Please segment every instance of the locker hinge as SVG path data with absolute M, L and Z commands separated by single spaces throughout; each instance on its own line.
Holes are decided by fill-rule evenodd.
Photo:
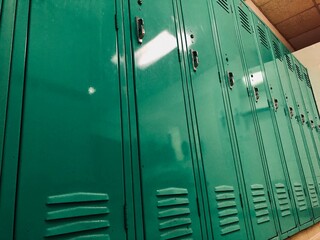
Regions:
M 247 89 L 248 98 L 249 97 L 251 96 L 249 88 L 247 86 L 246 90 Z
M 288 196 L 290 200 L 291 198 L 291 193 L 289 189 L 288 190 Z
M 269 190 L 268 192 L 267 190 L 269 201 L 271 204 L 271 198 Z
M 123 208 L 124 214 L 124 227 L 127 232 L 128 226 L 128 216 L 127 205 L 125 204 Z
M 178 51 L 178 61 L 181 62 L 181 56 L 179 48 L 177 51 Z
M 115 28 L 117 32 L 119 28 L 118 26 L 118 23 L 117 14 L 115 14 Z
M 243 208 L 243 204 L 242 195 L 240 193 L 239 196 L 241 208 Z
M 196 198 L 197 208 L 198 212 L 198 216 L 200 216 L 200 211 L 199 200 L 200 199 Z
M 220 72 L 218 72 L 219 81 L 221 84 L 221 77 Z

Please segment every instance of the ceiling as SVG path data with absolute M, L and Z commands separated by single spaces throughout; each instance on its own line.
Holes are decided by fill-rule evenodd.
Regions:
M 316 43 L 320 42 L 320 0 L 252 0 L 254 3 L 268 19 L 279 31 L 286 39 L 292 46 L 296 50 L 298 50 Z

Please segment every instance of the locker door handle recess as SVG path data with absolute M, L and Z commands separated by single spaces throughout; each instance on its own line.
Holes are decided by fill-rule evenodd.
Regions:
M 260 98 L 259 93 L 259 89 L 256 87 L 254 87 L 254 93 L 256 102 L 258 102 L 259 98 Z
M 301 114 L 301 120 L 302 126 L 305 122 L 305 118 L 304 114 Z
M 312 120 L 309 121 L 309 126 L 311 129 L 312 131 L 314 128 L 314 121 Z
M 279 107 L 279 104 L 277 99 L 274 99 L 274 107 L 275 111 L 277 111 Z
M 291 107 L 289 107 L 289 115 L 291 119 L 292 119 L 294 115 L 293 108 Z
M 137 38 L 140 45 L 141 43 L 142 45 L 143 39 L 145 35 L 144 20 L 142 18 L 136 17 L 137 34 Z
M 234 76 L 232 72 L 229 72 L 228 74 L 229 86 L 231 90 L 233 88 L 235 83 L 234 78 Z
M 199 65 L 199 56 L 198 51 L 192 50 L 191 48 L 192 63 L 194 72 L 196 72 Z

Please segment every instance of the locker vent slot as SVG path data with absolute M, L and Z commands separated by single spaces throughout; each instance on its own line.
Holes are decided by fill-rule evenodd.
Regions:
M 234 188 L 231 186 L 226 186 L 225 185 L 221 186 L 215 187 L 215 191 L 218 209 L 218 213 L 220 221 L 221 235 L 224 235 L 232 233 L 240 230 L 239 220 L 237 207 L 236 204 L 236 197 L 234 192 Z
M 302 80 L 303 80 L 303 77 L 300 69 L 298 65 L 296 63 L 295 66 L 297 73 L 299 79 Z
M 52 237 L 57 236 L 62 237 L 66 237 L 71 234 L 79 234 L 75 239 L 110 239 L 109 234 L 101 234 L 101 230 L 107 230 L 110 226 L 110 222 L 106 219 L 110 211 L 106 205 L 109 200 L 108 194 L 79 192 L 77 193 L 72 193 L 53 196 L 49 196 L 47 200 L 47 206 L 51 209 L 47 212 L 46 221 L 50 226 L 46 230 L 45 237 Z M 95 231 L 99 231 L 98 235 Z
M 248 16 L 240 7 L 238 7 L 240 20 L 242 26 L 247 32 L 251 34 L 252 33 L 251 31 L 251 27 Z
M 188 193 L 188 189 L 178 188 L 168 188 L 166 189 L 157 190 L 157 195 L 158 203 L 157 201 L 158 210 L 159 228 L 161 236 L 161 239 L 180 239 L 184 237 L 189 237 L 192 233 L 190 213 Z
M 259 184 L 253 184 L 255 185 L 251 185 L 252 194 L 255 211 L 255 212 L 257 219 L 257 223 L 260 224 L 270 221 L 269 212 L 268 207 L 266 194 L 264 189 L 263 185 Z
M 278 60 L 282 61 L 282 58 L 280 49 L 278 45 L 275 41 L 272 41 L 275 55 L 277 59 L 280 59 Z
M 230 12 L 229 7 L 228 1 L 226 0 L 217 0 L 217 2 L 228 14 Z
M 303 188 L 301 184 L 299 183 L 295 183 L 294 186 L 295 195 L 297 200 L 299 211 L 303 211 L 307 209 L 306 200 Z
M 267 38 L 265 31 L 260 27 L 259 26 L 257 27 L 258 31 L 260 40 L 260 42 L 265 48 L 270 49 L 270 48 Z
M 305 76 L 306 83 L 309 88 L 311 88 L 311 83 L 309 77 L 305 72 L 304 74 L 304 78 Z
M 293 65 L 291 61 L 291 59 L 289 55 L 289 53 L 287 54 L 285 54 L 285 56 L 288 68 L 290 69 L 290 71 L 294 72 Z
M 279 183 L 274 186 L 276 186 L 276 190 L 278 202 L 280 207 L 281 215 L 283 217 L 290 215 L 291 215 L 291 213 L 290 208 L 288 195 L 284 184 L 280 183 Z
M 312 183 L 308 183 L 308 188 L 311 200 L 311 203 L 312 207 L 318 207 L 319 205 L 319 203 L 317 195 L 314 184 Z

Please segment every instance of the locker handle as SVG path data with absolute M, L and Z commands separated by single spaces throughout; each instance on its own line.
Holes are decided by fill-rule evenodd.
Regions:
M 143 39 L 145 35 L 144 20 L 142 18 L 136 17 L 137 34 L 138 43 L 141 44 L 142 44 L 143 40 Z
M 256 101 L 257 103 L 259 99 L 260 98 L 259 93 L 259 89 L 256 87 L 254 87 L 254 93 Z
M 309 121 L 309 126 L 311 129 L 312 131 L 314 128 L 314 121 L 312 120 Z
M 196 72 L 199 65 L 199 56 L 198 51 L 192 50 L 191 48 L 191 52 L 192 62 L 194 72 Z
M 277 99 L 274 99 L 274 107 L 275 111 L 277 111 L 279 107 L 279 104 Z
M 305 118 L 304 114 L 301 114 L 301 120 L 302 126 L 305 122 Z
M 230 72 L 228 73 L 229 85 L 230 89 L 232 89 L 235 83 L 234 78 L 234 76 L 232 72 Z
M 289 107 L 289 115 L 291 119 L 292 119 L 294 115 L 293 110 L 293 108 L 291 107 Z

